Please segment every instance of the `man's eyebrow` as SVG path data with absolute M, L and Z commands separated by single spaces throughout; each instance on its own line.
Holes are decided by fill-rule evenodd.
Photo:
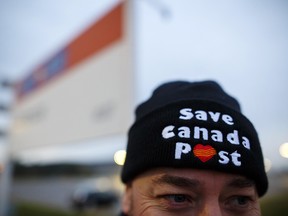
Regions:
M 231 180 L 228 184 L 229 187 L 239 188 L 243 188 L 254 187 L 255 185 L 254 181 L 253 181 L 249 179 L 239 178 L 238 178 Z
M 182 177 L 165 174 L 160 177 L 153 180 L 154 183 L 159 184 L 166 184 L 178 187 L 193 188 L 197 187 L 200 185 L 200 181 L 196 180 L 197 179 L 193 179 Z

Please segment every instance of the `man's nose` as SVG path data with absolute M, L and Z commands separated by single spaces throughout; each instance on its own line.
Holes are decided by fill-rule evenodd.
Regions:
M 212 202 L 207 202 L 203 207 L 201 214 L 198 216 L 222 216 L 222 213 L 221 208 L 218 202 L 219 201 L 210 201 Z

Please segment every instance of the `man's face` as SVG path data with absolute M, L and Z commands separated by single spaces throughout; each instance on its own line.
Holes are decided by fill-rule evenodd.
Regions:
M 123 212 L 130 216 L 189 216 L 261 216 L 259 204 L 259 199 L 253 182 L 242 176 L 209 171 L 186 169 L 167 169 L 169 168 L 150 171 L 138 177 L 130 184 L 128 184 L 124 195 L 122 207 Z

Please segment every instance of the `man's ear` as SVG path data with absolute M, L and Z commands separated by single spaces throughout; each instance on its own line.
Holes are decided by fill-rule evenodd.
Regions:
M 126 216 L 127 214 L 128 216 L 132 209 L 132 186 L 131 184 L 127 184 L 125 190 L 124 194 L 122 198 L 122 203 L 121 208 L 122 206 L 122 212 L 126 214 Z

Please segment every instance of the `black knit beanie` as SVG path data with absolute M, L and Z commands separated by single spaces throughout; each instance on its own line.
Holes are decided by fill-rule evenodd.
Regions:
M 150 98 L 145 102 L 139 105 L 136 110 L 136 118 L 134 123 L 129 130 L 126 160 L 122 172 L 122 181 L 126 183 L 132 180 L 138 175 L 148 170 L 159 167 L 186 168 L 209 170 L 242 175 L 254 180 L 259 196 L 263 196 L 267 190 L 268 186 L 268 182 L 264 167 L 263 155 L 257 133 L 252 124 L 241 112 L 239 102 L 229 95 L 214 81 L 193 82 L 177 81 L 163 84 L 155 90 Z

